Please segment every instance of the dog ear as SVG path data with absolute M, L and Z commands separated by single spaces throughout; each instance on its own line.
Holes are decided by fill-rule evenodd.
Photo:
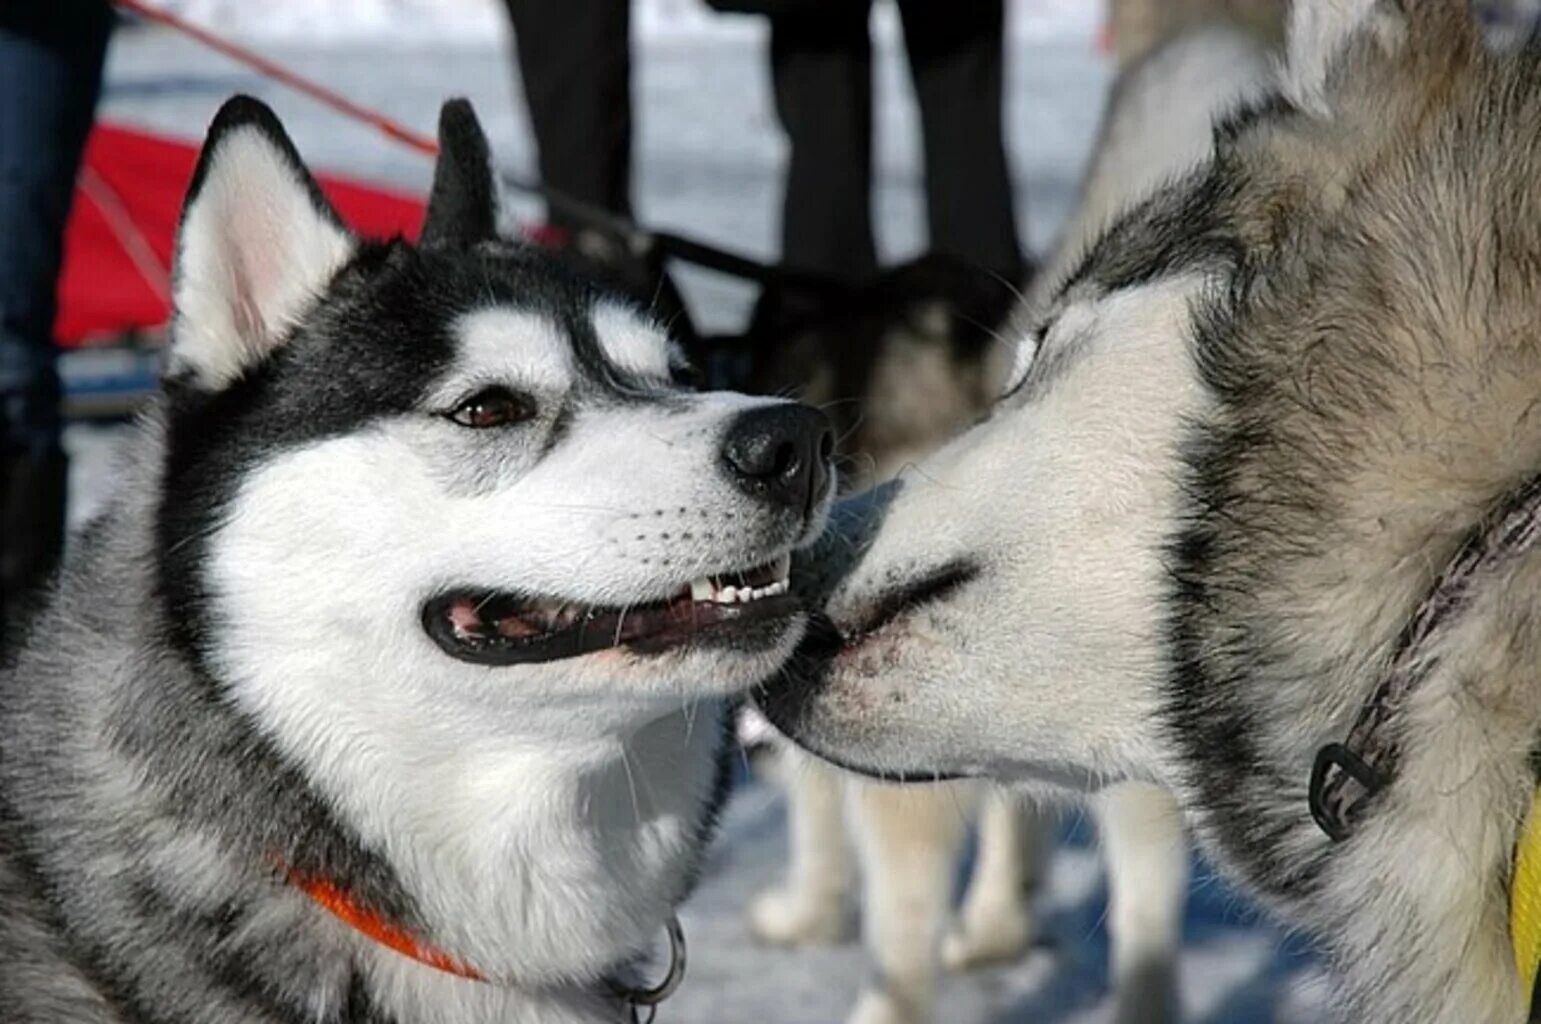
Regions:
M 211 390 L 226 386 L 284 342 L 296 320 L 353 253 L 357 244 L 321 193 L 271 109 L 253 98 L 238 95 L 225 103 L 214 118 L 190 186 L 179 227 L 173 293 L 175 312 L 169 375 Z
M 1352 45 L 1364 40 L 1389 50 L 1405 31 L 1407 5 L 1420 0 L 1293 0 L 1290 11 L 1284 91 L 1299 105 L 1320 110 L 1327 110 L 1326 91 L 1334 71 Z
M 469 101 L 458 98 L 447 101 L 442 107 L 439 124 L 440 152 L 436 166 L 432 190 L 419 242 L 425 246 L 467 246 L 495 238 L 498 206 L 489 148 L 485 135 Z

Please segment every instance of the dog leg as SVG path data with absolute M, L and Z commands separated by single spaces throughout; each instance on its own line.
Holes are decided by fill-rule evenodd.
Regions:
M 962 845 L 981 790 L 977 784 L 953 784 L 918 787 L 892 787 L 852 780 L 848 792 L 863 879 L 863 937 L 875 971 L 848 1019 L 848 1024 L 922 1024 L 931 1018 L 940 957 L 940 939 L 949 915 L 954 875 Z
M 749 921 L 752 934 L 763 943 L 785 946 L 829 944 L 845 941 L 852 936 L 854 919 L 848 900 L 852 861 L 845 829 L 841 779 L 836 770 L 787 745 L 775 753 L 787 794 L 789 827 L 789 861 L 784 883 L 759 893 L 750 904 Z
M 1041 854 L 1041 824 L 1038 812 L 1002 789 L 991 789 L 984 798 L 978 833 L 978 851 L 970 883 L 955 923 L 942 942 L 942 961 L 949 970 L 958 971 L 1019 958 L 1030 945 L 1034 932 L 1029 896 L 1036 883 Z
M 1177 804 L 1165 790 L 1144 783 L 1126 783 L 1106 789 L 1095 802 L 1109 874 L 1113 982 L 1117 1024 L 1160 1024 L 1177 1019 L 1175 964 L 1181 936 L 1181 921 L 1190 868 L 1187 838 Z

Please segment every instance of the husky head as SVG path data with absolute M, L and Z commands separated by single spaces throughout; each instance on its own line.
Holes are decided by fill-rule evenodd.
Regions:
M 819 412 L 790 402 L 692 392 L 678 383 L 683 368 L 666 334 L 639 311 L 563 272 L 540 253 L 499 240 L 487 145 L 467 104 L 447 104 L 441 125 L 442 150 L 421 243 L 360 241 L 341 225 L 270 111 L 250 99 L 232 100 L 214 120 L 180 229 L 174 332 L 167 380 L 165 495 L 156 530 L 170 627 L 222 693 L 298 764 L 369 848 L 387 851 L 434 933 L 490 972 L 522 977 L 600 970 L 650 938 L 683 888 L 712 808 L 721 738 L 718 703 L 775 671 L 803 635 L 804 616 L 785 585 L 790 552 L 820 531 L 832 488 L 829 427 Z
M 1342 738 L 1381 680 L 1398 635 L 1446 563 L 1504 496 L 1541 471 L 1541 344 L 1536 343 L 1541 294 L 1541 48 L 1489 52 L 1458 0 L 1301 0 L 1293 6 L 1289 61 L 1277 91 L 1220 122 L 1208 161 L 1118 218 L 1036 314 L 1011 383 L 990 417 L 892 484 L 839 507 L 832 536 L 805 583 L 834 624 L 789 682 L 769 688 L 762 701 L 772 720 L 812 751 L 860 772 L 892 778 L 983 775 L 1084 788 L 1136 776 L 1176 790 L 1210 850 L 1293 921 L 1319 934 L 1343 969 L 1353 1020 L 1522 1020 L 1524 1000 L 1505 941 L 1507 871 L 1520 817 L 1529 804 L 1541 710 L 1533 667 L 1541 653 L 1540 563 L 1530 555 L 1482 582 L 1482 597 L 1441 640 L 1437 667 L 1399 716 L 1399 774 L 1350 841 L 1336 846 L 1311 822 L 1306 791 L 1316 750 Z

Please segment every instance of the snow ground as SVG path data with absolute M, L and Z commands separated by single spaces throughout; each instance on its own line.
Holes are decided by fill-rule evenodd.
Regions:
M 639 18 L 637 204 L 643 220 L 772 257 L 781 144 L 775 133 L 756 25 L 743 19 L 709 22 L 686 0 L 649 0 Z M 502 161 L 525 171 L 532 165 L 529 135 L 511 89 L 513 72 L 499 30 L 471 0 L 456 0 L 434 9 L 457 12 L 448 27 L 427 22 L 427 0 L 371 0 L 354 5 L 351 27 L 314 13 L 329 7 L 300 0 L 252 5 L 240 0 L 182 0 L 181 7 L 222 27 L 233 26 L 268 54 L 412 125 L 430 129 L 443 96 L 460 93 L 474 98 Z M 701 888 L 682 914 L 691 945 L 691 976 L 659 1016 L 670 1024 L 831 1022 L 843 1019 L 867 970 L 859 947 L 794 952 L 758 950 L 748 938 L 741 911 L 751 894 L 776 879 L 786 851 L 781 797 L 769 786 L 749 780 L 733 798 Z M 248 91 L 272 102 L 313 164 L 415 190 L 425 189 L 431 168 L 413 154 L 162 30 L 121 32 L 110 57 L 104 115 L 190 138 L 199 136 L 218 103 L 234 91 Z M 1021 220 L 1035 248 L 1046 246 L 1069 207 L 1109 75 L 1090 43 L 1097 20 L 1090 0 L 1017 0 L 1007 122 L 1022 201 Z M 1089 827 L 1072 815 L 1038 900 L 1039 946 L 1018 964 L 946 982 L 938 1020 L 1011 1024 L 1089 1024 L 1110 1019 L 1105 1001 L 1108 952 L 1104 926 L 1105 889 Z M 1180 976 L 1186 1020 L 1230 1024 L 1321 1020 L 1324 1012 L 1320 974 L 1310 957 L 1247 911 L 1245 903 L 1200 865 L 1187 915 Z M 922 246 L 914 111 L 892 32 L 884 30 L 880 64 L 878 221 L 885 255 L 899 259 Z M 708 328 L 733 328 L 754 296 L 748 288 L 700 272 L 682 281 L 694 309 Z M 72 434 L 82 515 L 111 487 L 108 453 L 119 429 L 77 428 Z

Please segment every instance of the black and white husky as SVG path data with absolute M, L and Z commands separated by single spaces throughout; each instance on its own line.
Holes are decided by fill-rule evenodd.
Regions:
M 838 629 L 790 684 L 769 688 L 762 705 L 782 729 L 815 752 L 860 771 L 891 777 L 988 776 L 1084 791 L 1135 778 L 1173 790 L 1207 849 L 1288 920 L 1320 938 L 1341 981 L 1347 1020 L 1415 1024 L 1523 1021 L 1531 997 L 1509 944 L 1509 899 L 1514 851 L 1535 790 L 1541 733 L 1541 83 L 1541 42 L 1489 49 L 1463 0 L 1297 0 L 1291 15 L 1289 58 L 1277 91 L 1220 121 L 1209 160 L 1114 221 L 1033 314 L 1013 381 L 989 417 L 890 487 L 838 508 L 836 539 L 807 582 Z
M 726 703 L 783 662 L 806 625 L 783 579 L 791 550 L 821 530 L 830 488 L 830 429 L 819 412 L 791 403 L 684 390 L 671 343 L 647 318 L 494 235 L 494 193 L 483 135 L 465 103 L 445 106 L 441 158 L 421 244 L 361 242 L 339 225 L 272 113 L 253 100 L 232 99 L 214 119 L 179 231 L 172 348 L 164 389 L 127 447 L 115 500 L 79 539 L 17 662 L 0 675 L 0 1018 L 9 1024 L 612 1021 L 625 1019 L 639 957 L 659 945 L 674 908 L 690 888 L 723 791 Z

